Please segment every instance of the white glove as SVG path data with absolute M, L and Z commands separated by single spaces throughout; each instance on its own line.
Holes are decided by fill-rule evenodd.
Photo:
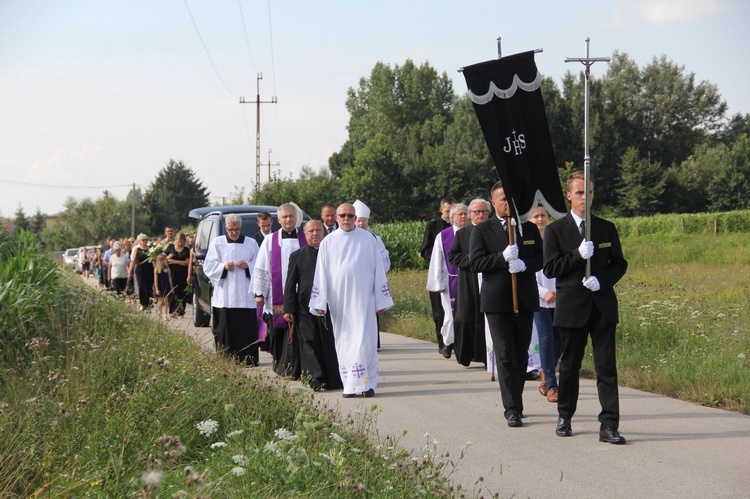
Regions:
M 594 250 L 594 246 L 593 241 L 586 241 L 584 240 L 579 247 L 578 250 L 581 256 L 584 260 L 589 259 L 593 254 Z
M 503 255 L 506 262 L 509 262 L 518 258 L 518 249 L 517 245 L 513 244 L 515 245 L 510 245 L 506 247 L 507 248 L 503 251 Z
M 514 274 L 524 272 L 526 269 L 526 265 L 521 259 L 515 259 L 508 262 L 508 268 L 510 273 Z
M 593 276 L 592 276 L 588 278 L 588 279 L 584 277 L 582 283 L 586 288 L 594 292 L 599 291 L 600 289 L 600 284 L 597 278 Z

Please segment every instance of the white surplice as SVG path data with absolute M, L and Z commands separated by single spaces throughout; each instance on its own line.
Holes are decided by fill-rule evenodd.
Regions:
M 427 284 L 426 289 L 432 292 L 440 292 L 441 303 L 444 311 L 444 319 L 441 328 L 441 334 L 445 345 L 450 347 L 454 342 L 454 321 L 449 288 L 449 272 L 447 266 L 447 256 L 444 251 L 441 233 L 438 233 L 434 243 L 429 265 Z M 452 226 L 455 234 L 460 228 Z
M 259 254 L 253 273 L 253 286 L 251 293 L 255 295 L 262 295 L 264 298 L 264 313 L 273 314 L 273 301 L 271 281 L 272 280 L 271 265 L 271 252 L 273 241 L 273 232 L 264 238 L 264 241 L 260 247 Z M 279 245 L 281 249 L 281 279 L 282 293 L 286 282 L 286 278 L 289 260 L 289 255 L 300 247 L 299 242 L 296 236 L 292 238 L 282 238 L 281 231 L 284 229 L 278 229 L 279 234 L 278 239 Z
M 309 305 L 311 314 L 319 315 L 316 310 L 330 309 L 337 355 L 345 394 L 358 394 L 377 387 L 378 371 L 377 338 L 378 334 L 376 316 L 377 311 L 392 308 L 393 302 L 376 240 L 367 230 L 355 228 L 351 231 L 337 230 L 324 238 L 320 245 L 311 297 Z
M 216 238 L 212 241 L 203 264 L 203 270 L 211 282 L 214 288 L 211 298 L 211 306 L 218 308 L 257 308 L 251 290 L 251 284 L 254 266 L 259 252 L 257 243 L 252 237 L 244 237 L 243 243 L 229 243 L 225 235 Z M 222 275 L 225 271 L 225 264 L 230 261 L 237 262 L 243 260 L 249 265 L 247 270 L 236 267 L 231 271 L 226 271 L 226 276 L 222 279 Z

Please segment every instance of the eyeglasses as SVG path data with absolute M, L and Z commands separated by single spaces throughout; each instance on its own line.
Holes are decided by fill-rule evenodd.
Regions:
M 344 213 L 342 214 L 337 214 L 338 217 L 343 218 L 356 218 L 356 215 L 352 213 Z
M 228 232 L 238 232 L 242 229 L 240 228 L 231 228 L 227 227 L 226 230 Z
M 471 213 L 474 214 L 488 214 L 489 212 L 489 210 L 471 210 Z

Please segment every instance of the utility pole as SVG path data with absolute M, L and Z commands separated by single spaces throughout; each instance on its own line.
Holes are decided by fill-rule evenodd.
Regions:
M 269 148 L 268 153 L 268 163 L 264 166 L 268 166 L 268 179 L 270 183 L 271 177 L 271 166 L 280 166 L 280 162 L 272 163 L 271 162 L 271 157 L 272 149 Z
M 259 86 L 259 82 L 263 77 L 261 72 L 257 74 L 256 88 L 257 88 L 255 101 L 246 101 L 242 95 L 240 98 L 240 104 L 256 104 L 256 189 L 260 188 L 260 169 L 261 165 L 260 154 L 260 104 L 265 103 L 269 103 L 273 104 L 277 103 L 277 99 L 274 95 L 271 100 L 263 101 L 260 99 Z

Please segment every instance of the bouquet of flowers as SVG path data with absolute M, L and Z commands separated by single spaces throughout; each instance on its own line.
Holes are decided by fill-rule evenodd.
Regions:
M 166 244 L 155 241 L 151 241 L 149 244 L 149 248 L 148 253 L 150 261 L 154 262 L 158 256 L 164 252 L 166 248 Z

